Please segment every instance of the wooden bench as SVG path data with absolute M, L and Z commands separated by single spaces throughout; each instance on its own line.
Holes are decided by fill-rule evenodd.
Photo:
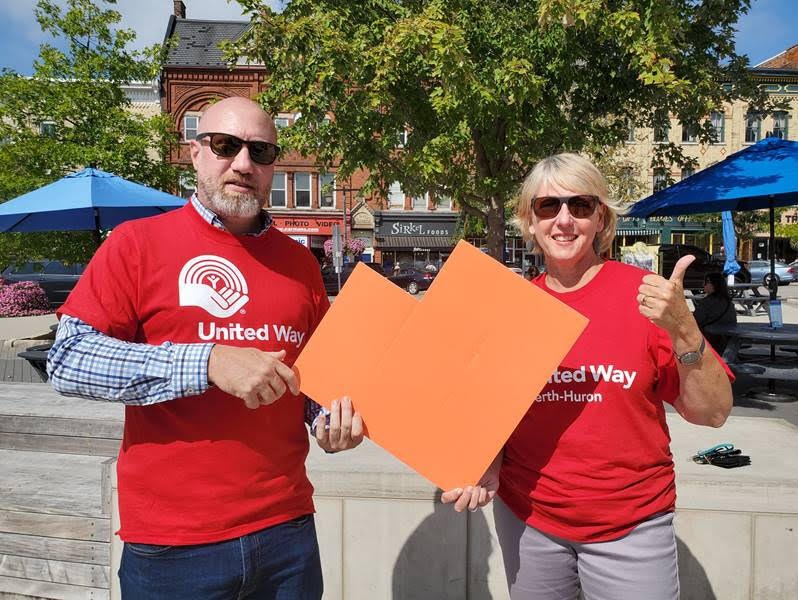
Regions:
M 18 357 L 26 360 L 37 374 L 41 377 L 42 382 L 48 382 L 48 375 L 46 369 L 47 358 L 49 351 L 53 343 L 31 346 L 26 350 L 17 354 Z
M 48 384 L 0 384 L 0 551 L 0 598 L 42 598 L 64 600 L 111 600 L 111 583 L 115 573 L 112 543 L 114 527 L 111 498 L 111 473 L 122 435 L 124 406 L 57 396 Z

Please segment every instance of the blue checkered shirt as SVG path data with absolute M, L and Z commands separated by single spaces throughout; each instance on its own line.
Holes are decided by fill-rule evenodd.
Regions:
M 130 405 L 141 406 L 201 394 L 209 388 L 207 373 L 209 356 L 214 343 L 197 343 L 181 344 L 166 342 L 158 346 L 147 344 L 126 342 L 105 335 L 78 318 L 64 314 L 60 320 L 54 344 L 48 355 L 47 370 L 54 389 L 63 395 L 118 402 Z M 313 430 L 316 418 L 329 415 L 329 411 L 306 397 L 305 404 L 305 421 Z M 224 226 L 218 216 L 200 203 L 193 195 L 190 202 L 204 220 L 222 230 Z M 261 214 L 261 228 L 253 236 L 262 236 L 272 225 L 271 217 L 264 210 Z

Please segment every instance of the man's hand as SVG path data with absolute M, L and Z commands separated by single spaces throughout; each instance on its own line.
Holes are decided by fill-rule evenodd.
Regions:
M 332 402 L 329 429 L 325 426 L 324 422 L 319 422 L 316 427 L 316 438 L 319 446 L 327 452 L 336 452 L 353 448 L 362 442 L 364 435 L 364 429 L 361 415 L 353 410 L 351 399 L 346 397 Z
M 217 344 L 212 349 L 208 363 L 208 381 L 222 390 L 243 400 L 248 408 L 255 409 L 262 405 L 272 404 L 288 390 L 295 395 L 299 393 L 298 381 L 292 369 L 282 362 L 286 354 L 285 349 L 278 352 L 265 352 L 252 348 L 242 348 Z

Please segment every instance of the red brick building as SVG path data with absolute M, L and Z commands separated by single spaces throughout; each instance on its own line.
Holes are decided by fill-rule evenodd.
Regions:
M 268 210 L 274 219 L 276 226 L 310 248 L 320 260 L 323 256 L 323 245 L 331 236 L 333 224 L 338 224 L 348 237 L 360 237 L 367 246 L 365 259 L 392 264 L 396 261 L 440 264 L 452 249 L 457 217 L 450 202 L 430 202 L 427 197 L 417 198 L 406 197 L 398 183 L 393 184 L 388 198 L 371 197 L 363 198 L 358 194 L 367 176 L 364 171 L 342 181 L 335 179 L 335 166 L 326 174 L 321 175 L 313 157 L 303 157 L 295 153 L 285 153 L 277 162 Z M 218 45 L 225 40 L 236 40 L 248 26 L 248 22 L 187 19 L 183 0 L 173 0 L 174 11 L 168 23 L 164 42 L 177 37 L 178 41 L 168 54 L 162 71 L 160 92 L 163 111 L 172 115 L 181 140 L 171 155 L 172 162 L 190 166 L 189 141 L 196 136 L 200 113 L 211 103 L 219 99 L 235 96 L 254 98 L 262 91 L 264 68 L 258 65 L 240 64 L 231 69 L 224 60 Z M 278 129 L 293 124 L 294 113 L 280 113 L 274 116 Z M 194 190 L 186 186 L 186 195 Z

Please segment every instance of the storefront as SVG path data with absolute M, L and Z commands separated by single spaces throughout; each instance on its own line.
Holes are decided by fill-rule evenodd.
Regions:
M 440 268 L 455 246 L 458 213 L 379 211 L 375 213 L 375 249 L 380 251 L 382 266 L 389 268 L 396 264 L 411 265 L 423 268 L 429 265 Z
M 333 224 L 338 224 L 342 231 L 344 222 L 342 217 L 330 215 L 326 216 L 301 215 L 289 217 L 273 216 L 273 223 L 276 228 L 309 248 L 321 264 L 324 258 L 324 242 L 332 237 Z
M 714 226 L 678 217 L 652 217 L 645 219 L 641 218 L 622 217 L 618 219 L 612 257 L 618 257 L 620 247 L 630 246 L 637 242 L 643 242 L 649 245 L 673 243 L 694 245 L 711 253 L 718 252 L 722 243 L 722 238 L 717 232 L 720 225 Z

